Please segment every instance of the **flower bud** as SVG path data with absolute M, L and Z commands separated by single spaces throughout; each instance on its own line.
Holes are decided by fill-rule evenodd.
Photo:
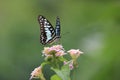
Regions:
M 73 59 L 77 59 L 80 55 L 81 54 L 83 54 L 83 52 L 81 52 L 78 48 L 77 50 L 73 49 L 69 50 L 68 52 Z

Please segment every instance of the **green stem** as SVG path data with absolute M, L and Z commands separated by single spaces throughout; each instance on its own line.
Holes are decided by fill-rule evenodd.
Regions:
M 53 56 L 53 60 L 54 68 L 55 68 L 59 69 L 59 65 L 57 60 L 55 54 Z
M 43 77 L 45 76 L 41 76 L 40 80 L 47 80 Z

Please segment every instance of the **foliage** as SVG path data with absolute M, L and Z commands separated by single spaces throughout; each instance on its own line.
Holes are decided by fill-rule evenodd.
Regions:
M 32 80 L 34 78 L 39 78 L 41 80 L 46 80 L 46 78 L 45 78 L 43 73 L 43 69 L 45 65 L 50 65 L 51 69 L 52 70 L 57 74 L 54 74 L 51 78 L 51 80 L 53 79 L 57 80 L 61 79 L 59 80 L 71 80 L 70 77 L 70 70 L 73 70 L 76 66 L 77 68 L 77 58 L 84 52 L 82 52 L 77 49 L 78 50 L 72 49 L 68 51 L 68 52 L 71 57 L 70 61 L 69 59 L 68 61 L 65 57 L 64 59 L 64 55 L 66 55 L 66 53 L 62 45 L 55 45 L 51 47 L 44 47 L 44 48 L 43 52 L 42 52 L 45 58 L 45 59 L 44 63 L 43 61 L 41 65 L 33 70 L 31 74 L 30 80 Z M 62 65 L 60 65 L 61 63 L 62 61 Z M 48 69 L 47 72 L 49 72 Z

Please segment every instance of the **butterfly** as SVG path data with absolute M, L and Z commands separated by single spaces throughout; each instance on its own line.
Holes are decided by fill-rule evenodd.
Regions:
M 40 34 L 41 32 L 40 37 L 40 43 L 44 45 L 49 44 L 50 44 L 59 40 L 61 36 L 60 35 L 60 20 L 58 16 L 56 19 L 56 25 L 54 30 L 54 27 L 52 25 L 44 16 L 40 15 L 38 17 L 38 21 L 40 25 Z

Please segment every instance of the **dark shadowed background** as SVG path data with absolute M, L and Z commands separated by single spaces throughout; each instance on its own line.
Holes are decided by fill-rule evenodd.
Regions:
M 30 76 L 31 71 L 35 68 L 39 66 L 43 59 L 41 55 L 41 51 L 43 50 L 43 46 L 39 43 L 39 34 L 40 36 L 39 25 L 37 19 L 38 15 L 43 15 L 55 26 L 56 15 L 57 16 L 59 16 L 61 20 L 61 42 L 65 49 L 68 50 L 72 48 L 79 49 L 85 53 L 78 59 L 79 63 L 79 67 L 72 72 L 71 76 L 72 80 L 120 80 L 120 1 L 118 0 L 91 0 L 93 1 L 85 0 L 31 0 L 0 0 L 0 80 L 28 80 Z M 50 72 L 45 76 L 49 76 Z M 49 77 L 46 78 L 49 80 Z

